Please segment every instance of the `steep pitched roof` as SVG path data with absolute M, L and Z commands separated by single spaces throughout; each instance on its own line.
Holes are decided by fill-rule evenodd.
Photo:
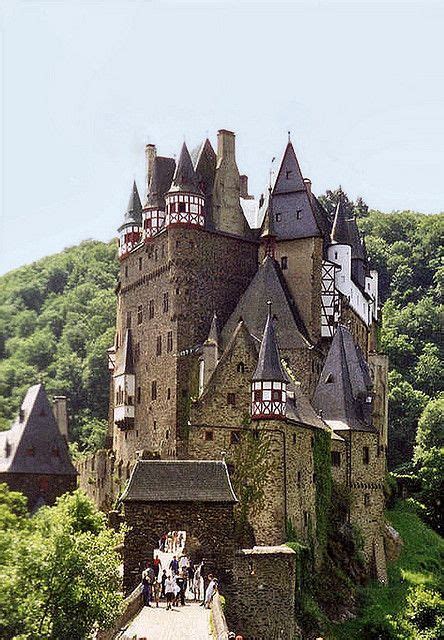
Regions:
M 130 478 L 129 483 L 121 498 L 122 502 L 180 502 L 233 503 L 237 502 L 230 480 L 226 464 L 222 461 L 182 460 L 139 460 L 136 464 Z
M 153 171 L 150 185 L 150 189 L 147 200 L 146 207 L 155 207 L 161 209 L 165 209 L 165 195 L 168 191 L 171 185 L 175 170 L 175 160 L 172 158 L 156 156 L 153 163 Z
M 279 265 L 273 258 L 267 256 L 258 269 L 249 286 L 240 299 L 235 309 L 228 320 L 222 331 L 222 343 L 226 345 L 240 318 L 244 320 L 251 334 L 257 337 L 262 336 L 267 316 L 267 308 L 266 303 L 270 300 L 273 304 L 273 314 L 276 318 L 276 334 L 281 349 L 306 348 L 310 347 L 306 329 L 295 304 L 291 298 Z
M 267 200 L 267 204 L 261 228 L 261 237 L 274 237 L 276 236 L 274 216 L 273 213 L 273 198 L 269 196 Z
M 212 320 L 210 327 L 209 333 L 207 338 L 207 342 L 212 342 L 218 344 L 219 340 L 219 335 L 218 320 L 216 312 L 214 312 Z
M 371 422 L 371 403 L 367 403 L 367 398 L 371 396 L 372 385 L 367 364 L 362 353 L 355 344 L 350 331 L 341 325 L 339 325 L 332 342 L 313 398 L 313 405 L 316 410 L 321 411 L 323 419 L 334 429 L 339 430 L 348 429 L 362 431 L 374 431 Z
M 216 154 L 208 138 L 200 144 L 200 146 L 193 150 L 191 156 L 194 168 L 199 181 L 202 185 L 204 194 L 211 193 L 213 189 L 216 166 Z
M 318 236 L 322 234 L 319 227 L 313 205 L 301 172 L 299 165 L 292 143 L 288 142 L 279 170 L 275 180 L 272 193 L 274 214 L 279 216 L 279 220 L 274 221 L 277 239 L 288 239 Z
M 268 313 L 260 348 L 257 366 L 252 378 L 252 380 L 257 381 L 262 380 L 286 382 L 288 379 L 282 368 L 280 357 L 271 314 L 271 301 L 268 304 Z
M 13 424 L 10 430 L 2 432 L 0 440 L 0 473 L 17 473 L 55 475 L 78 475 L 71 461 L 65 439 L 60 432 L 44 389 L 41 383 L 29 388 L 22 404 L 19 415 Z
M 179 158 L 170 191 L 171 192 L 178 192 L 183 191 L 189 193 L 194 193 L 202 195 L 202 193 L 198 186 L 198 181 L 188 149 L 184 142 Z
M 114 375 L 130 374 L 134 374 L 134 364 L 133 355 L 132 336 L 131 329 L 126 329 L 124 340 L 122 346 L 118 351 L 116 357 L 116 365 Z
M 128 204 L 127 210 L 124 217 L 124 223 L 135 223 L 140 225 L 142 221 L 142 207 L 136 183 L 134 180 Z
M 347 222 L 343 205 L 341 197 L 339 199 L 336 208 L 333 224 L 331 232 L 331 238 L 332 242 L 339 244 L 347 244 L 351 245 L 351 241 L 349 235 L 349 227 Z

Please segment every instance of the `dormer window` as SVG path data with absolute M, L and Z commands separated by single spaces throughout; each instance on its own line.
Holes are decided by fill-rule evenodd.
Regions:
M 325 381 L 325 383 L 327 384 L 331 384 L 335 381 L 334 380 L 332 373 L 330 373 L 326 376 Z
M 282 214 L 280 213 L 276 213 L 275 216 L 275 220 L 276 222 L 280 222 L 282 218 Z
M 286 170 L 286 178 L 287 180 L 291 179 L 291 178 L 293 171 L 291 170 Z
M 299 220 L 301 219 L 302 215 L 302 209 L 298 209 L 297 211 L 296 209 L 296 219 Z

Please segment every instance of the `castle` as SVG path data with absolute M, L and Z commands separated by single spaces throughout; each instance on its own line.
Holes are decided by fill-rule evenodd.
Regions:
M 377 351 L 378 307 L 378 274 L 369 268 L 365 245 L 354 218 L 346 216 L 340 199 L 331 218 L 312 192 L 310 179 L 303 177 L 292 143 L 288 140 L 278 172 L 258 200 L 248 194 L 248 178 L 240 174 L 236 162 L 234 132 L 219 130 L 216 153 L 208 139 L 191 154 L 184 143 L 178 160 L 158 155 L 155 145 L 146 146 L 146 197 L 142 205 L 135 182 L 119 234 L 120 275 L 117 287 L 117 318 L 115 344 L 108 352 L 111 374 L 109 434 L 107 448 L 79 463 L 80 484 L 102 508 L 110 509 L 137 465 L 139 477 L 145 459 L 225 461 L 231 478 L 236 474 L 240 448 L 248 441 L 260 443 L 266 469 L 260 509 L 248 514 L 255 545 L 278 545 L 285 541 L 289 523 L 300 539 L 308 541 L 327 505 L 321 502 L 322 475 L 326 458 L 334 480 L 348 489 L 351 497 L 348 518 L 363 534 L 365 559 L 380 579 L 386 577 L 382 532 L 387 443 L 387 358 Z M 251 476 L 258 476 L 252 461 Z

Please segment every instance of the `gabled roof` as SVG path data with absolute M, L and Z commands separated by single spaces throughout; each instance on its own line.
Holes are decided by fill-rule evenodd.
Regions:
M 372 393 L 372 384 L 367 364 L 362 353 L 355 344 L 350 331 L 343 326 L 339 325 L 333 339 L 313 399 L 313 407 L 322 414 L 323 419 L 336 430 L 348 429 L 366 431 L 374 431 L 371 422 L 371 403 L 367 402 Z
M 230 480 L 226 464 L 222 461 L 182 460 L 139 460 L 136 464 L 131 475 L 129 483 L 120 500 L 126 502 L 134 501 L 147 503 L 154 502 L 180 502 L 233 503 L 237 502 Z
M 116 365 L 114 373 L 114 376 L 125 374 L 134 374 L 134 364 L 133 355 L 132 336 L 131 329 L 127 328 L 125 334 L 124 340 L 121 348 L 117 351 L 116 360 Z
M 65 439 L 60 432 L 44 389 L 41 383 L 29 388 L 22 404 L 19 415 L 9 431 L 0 432 L 0 473 L 17 473 L 55 475 L 78 475 L 71 461 Z
M 263 335 L 259 352 L 258 362 L 254 373 L 252 377 L 252 381 L 270 381 L 287 382 L 288 378 L 284 372 L 281 364 L 280 357 L 271 314 L 271 302 L 268 302 L 268 313 Z
M 124 217 L 124 221 L 127 223 L 133 223 L 141 224 L 142 218 L 142 207 L 136 183 L 134 180 L 128 204 L 127 210 Z
M 273 207 L 274 214 L 279 216 L 279 220 L 275 219 L 275 228 L 277 239 L 289 239 L 319 236 L 321 232 L 310 196 L 303 178 L 292 143 L 288 142 L 272 191 Z
M 202 193 L 198 186 L 197 178 L 186 143 L 184 143 L 179 157 L 170 192 L 181 192 L 194 193 L 202 195 Z
M 218 320 L 216 312 L 214 312 L 208 336 L 206 342 L 211 342 L 217 344 L 218 344 L 219 340 L 219 335 Z
M 267 302 L 271 301 L 273 305 L 273 316 L 275 316 L 275 328 L 279 345 L 281 349 L 307 348 L 311 347 L 306 329 L 295 304 L 290 295 L 279 265 L 273 258 L 267 256 L 258 269 L 250 284 L 239 300 L 238 304 L 228 320 L 222 331 L 222 343 L 226 345 L 240 319 L 244 320 L 251 334 L 260 338 L 262 335 L 267 316 Z
M 146 206 L 159 208 L 161 210 L 165 208 L 165 195 L 168 191 L 171 185 L 175 170 L 175 160 L 172 158 L 156 156 L 153 163 L 153 171 L 150 186 L 150 190 L 147 199 Z
M 333 243 L 340 244 L 346 244 L 351 245 L 351 242 L 349 234 L 349 226 L 347 222 L 343 205 L 342 198 L 339 198 L 336 208 L 333 224 L 331 232 L 331 239 Z

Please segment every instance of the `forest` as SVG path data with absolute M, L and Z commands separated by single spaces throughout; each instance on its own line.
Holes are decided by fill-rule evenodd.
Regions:
M 73 448 L 81 453 L 102 446 L 107 422 L 109 379 L 106 349 L 113 344 L 115 319 L 115 292 L 118 269 L 115 242 L 85 241 L 79 245 L 8 273 L 0 278 L 0 428 L 8 428 L 29 385 L 42 380 L 50 394 L 68 395 Z M 379 271 L 382 320 L 380 331 L 380 349 L 388 355 L 390 362 L 389 385 L 389 467 L 410 478 L 412 483 L 434 485 L 433 494 L 422 500 L 428 510 L 441 487 L 436 470 L 443 471 L 443 384 L 444 370 L 441 349 L 442 292 L 444 281 L 444 215 L 426 215 L 408 211 L 385 213 L 369 209 L 362 199 L 353 202 L 341 192 L 346 211 L 355 213 L 366 244 L 371 266 Z M 319 198 L 328 212 L 332 213 L 339 194 L 339 189 L 327 192 Z M 438 530 L 442 523 L 432 521 Z

